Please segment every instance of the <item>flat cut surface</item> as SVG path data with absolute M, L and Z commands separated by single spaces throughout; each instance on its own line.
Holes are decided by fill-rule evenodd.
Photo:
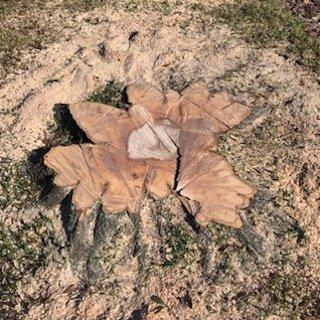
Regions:
M 114 213 L 126 210 L 137 213 L 147 192 L 158 198 L 162 198 L 174 192 L 183 203 L 198 202 L 200 209 L 195 214 L 198 222 L 205 225 L 214 220 L 239 229 L 243 225 L 238 214 L 239 209 L 247 207 L 255 191 L 234 175 L 232 168 L 225 160 L 216 153 L 218 145 L 217 134 L 224 132 L 238 124 L 249 114 L 250 108 L 231 101 L 226 93 L 211 94 L 203 83 L 194 83 L 180 93 L 172 90 L 163 93 L 155 87 L 144 85 L 132 85 L 127 88 L 128 99 L 133 105 L 126 111 L 95 103 L 81 103 L 70 106 L 70 111 L 75 120 L 96 145 L 88 145 L 53 148 L 48 154 L 45 161 L 48 166 L 54 169 L 57 174 L 55 183 L 60 186 L 71 186 L 75 188 L 73 201 L 79 209 L 84 210 L 89 208 L 100 199 L 106 212 Z

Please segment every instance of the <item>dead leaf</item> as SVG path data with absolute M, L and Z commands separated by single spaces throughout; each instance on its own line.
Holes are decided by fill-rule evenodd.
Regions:
M 154 87 L 146 86 L 130 86 L 127 90 L 128 99 L 133 104 L 128 111 L 101 104 L 87 102 L 71 105 L 69 109 L 74 119 L 94 144 L 71 145 L 66 147 L 60 146 L 52 148 L 46 156 L 45 163 L 57 173 L 54 181 L 58 186 L 74 188 L 73 203 L 81 210 L 89 209 L 96 201 L 101 201 L 105 212 L 115 213 L 127 210 L 134 213 L 138 211 L 147 192 L 156 198 L 166 197 L 172 192 L 177 195 L 184 205 L 192 211 L 196 208 L 200 208 L 197 213 L 197 221 L 204 225 L 212 221 L 217 221 L 237 228 L 243 225 L 237 211 L 248 206 L 254 190 L 234 175 L 232 168 L 216 151 L 218 146 L 217 134 L 227 131 L 242 121 L 250 112 L 250 108 L 231 101 L 226 93 L 211 94 L 204 85 L 198 83 L 190 86 L 180 93 L 170 90 L 164 93 Z

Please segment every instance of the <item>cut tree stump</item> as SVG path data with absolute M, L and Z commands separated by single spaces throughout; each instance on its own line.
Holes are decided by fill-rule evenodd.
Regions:
M 133 105 L 127 110 L 117 109 L 107 105 L 86 102 L 70 105 L 69 109 L 75 121 L 93 143 L 67 146 L 58 146 L 51 149 L 45 159 L 45 164 L 56 172 L 55 184 L 62 187 L 74 187 L 73 202 L 79 210 L 89 209 L 95 202 L 101 201 L 105 213 L 115 213 L 124 211 L 137 212 L 141 207 L 142 201 L 148 193 L 157 199 L 167 197 L 171 192 L 175 194 L 189 211 L 196 215 L 196 220 L 204 226 L 213 220 L 239 229 L 242 225 L 238 210 L 247 207 L 254 193 L 252 188 L 235 176 L 231 167 L 224 158 L 216 153 L 218 145 L 217 135 L 232 128 L 246 118 L 251 111 L 249 107 L 231 101 L 225 92 L 212 95 L 202 83 L 194 83 L 180 93 L 171 90 L 164 93 L 154 87 L 132 85 L 127 88 L 128 101 Z

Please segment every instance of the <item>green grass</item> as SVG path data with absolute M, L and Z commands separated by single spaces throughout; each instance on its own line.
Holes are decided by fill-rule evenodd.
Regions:
M 36 296 L 30 297 L 21 297 L 18 292 L 18 287 L 26 283 L 28 277 L 33 276 L 38 269 L 46 266 L 48 258 L 56 243 L 54 232 L 50 220 L 41 214 L 36 218 L 28 223 L 21 221 L 18 227 L 14 229 L 9 228 L 0 223 L 0 311 L 1 319 L 20 319 L 24 313 L 28 310 L 31 305 L 38 303 L 40 298 Z
M 320 34 L 312 35 L 308 32 L 308 25 L 303 19 L 293 14 L 287 6 L 282 2 L 278 0 L 250 0 L 248 1 L 240 1 L 233 4 L 222 5 L 206 13 L 216 18 L 220 22 L 231 26 L 236 32 L 240 32 L 246 40 L 255 44 L 260 47 L 277 47 L 284 44 L 287 53 L 304 65 L 309 67 L 320 75 Z
M 55 35 L 53 29 L 48 26 L 43 19 L 39 19 L 40 12 L 46 10 L 46 2 L 38 0 L 32 1 L 25 1 L 19 0 L 15 1 L 11 0 L 5 0 L 0 3 L 0 76 L 3 76 L 19 63 L 22 51 L 28 48 L 38 49 L 42 49 L 45 43 L 48 43 L 54 40 Z

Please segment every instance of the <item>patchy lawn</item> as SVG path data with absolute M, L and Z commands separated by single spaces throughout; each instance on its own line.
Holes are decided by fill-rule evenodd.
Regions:
M 244 0 L 230 4 L 224 4 L 212 9 L 201 2 L 195 2 L 189 6 L 189 10 L 195 12 L 205 25 L 210 24 L 208 17 L 216 17 L 220 23 L 227 24 L 244 36 L 246 40 L 263 47 L 285 47 L 283 54 L 288 54 L 299 63 L 311 68 L 315 73 L 320 73 L 320 39 L 319 30 L 313 21 L 304 19 L 306 14 L 309 18 L 311 13 L 317 10 L 318 5 L 288 4 L 278 0 L 269 0 L 265 1 L 255 0 Z M 49 19 L 38 19 L 42 16 L 50 16 L 59 11 L 85 12 L 104 5 L 112 6 L 116 9 L 122 9 L 126 11 L 136 11 L 142 9 L 149 9 L 160 11 L 164 14 L 168 14 L 176 7 L 172 1 L 149 1 L 145 4 L 139 1 L 73 0 L 66 0 L 59 4 L 54 1 L 34 1 L 30 2 L 6 0 L 0 4 L 0 64 L 3 70 L 0 74 L 4 75 L 19 63 L 21 54 L 25 49 L 41 50 L 47 44 L 58 39 L 61 34 L 62 30 L 53 26 Z
M 253 0 L 241 1 L 230 4 L 222 5 L 206 13 L 219 19 L 220 22 L 227 24 L 235 30 L 243 35 L 247 41 L 251 42 L 261 47 L 280 47 L 283 55 L 289 54 L 296 62 L 304 65 L 310 68 L 319 75 L 320 73 L 320 35 L 319 30 L 315 31 L 310 31 L 310 27 L 305 20 L 291 11 L 289 6 L 282 1 L 276 0 L 259 1 Z

